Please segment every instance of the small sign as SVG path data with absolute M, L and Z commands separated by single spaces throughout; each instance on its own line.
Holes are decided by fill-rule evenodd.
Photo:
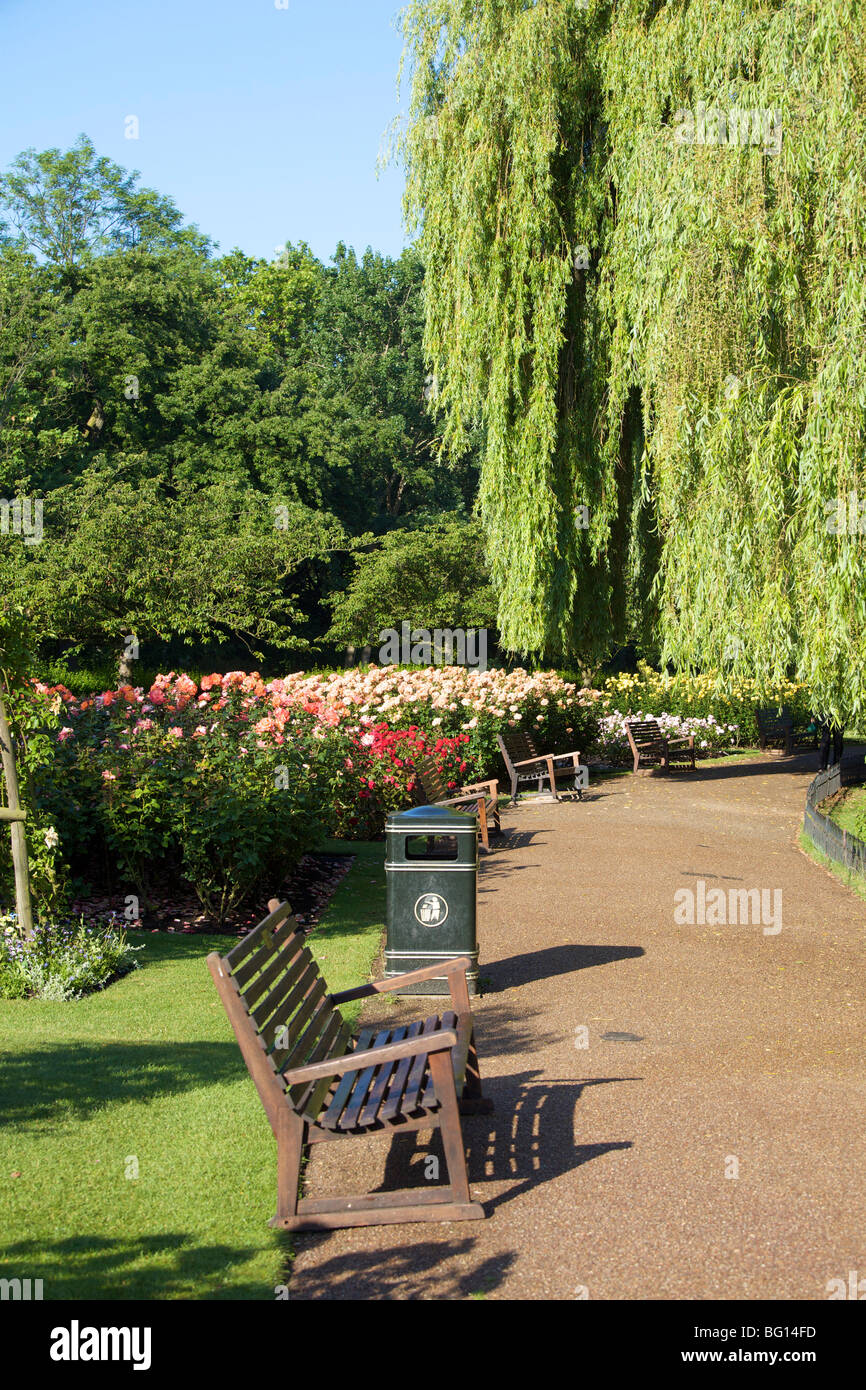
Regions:
M 427 893 L 419 897 L 414 906 L 414 914 L 419 923 L 426 926 L 438 926 L 446 920 L 448 913 L 448 904 L 441 896 L 435 893 Z

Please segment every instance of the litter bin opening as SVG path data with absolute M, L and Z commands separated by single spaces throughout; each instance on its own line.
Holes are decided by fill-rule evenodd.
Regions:
M 405 855 L 408 860 L 456 861 L 458 857 L 458 848 L 457 837 L 453 835 L 416 835 L 406 837 L 405 848 Z

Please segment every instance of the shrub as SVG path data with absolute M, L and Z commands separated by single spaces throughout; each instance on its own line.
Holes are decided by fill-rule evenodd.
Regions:
M 75 999 L 99 989 L 137 966 L 133 952 L 142 948 L 130 945 L 123 930 L 114 925 L 113 918 L 105 927 L 62 921 L 36 926 L 32 940 L 21 940 L 16 924 L 9 918 L 0 918 L 0 996 L 8 998 L 30 997 L 57 1002 Z
M 798 714 L 810 714 L 809 692 L 805 686 L 792 682 L 772 686 L 750 679 L 734 679 L 727 690 L 720 689 L 716 672 L 699 675 L 678 674 L 670 675 L 655 671 L 645 663 L 639 663 L 637 673 L 610 677 L 603 683 L 598 702 L 599 714 L 606 715 L 617 713 L 635 718 L 639 712 L 650 718 L 665 714 L 685 719 L 713 719 L 721 725 L 738 725 L 740 746 L 755 746 L 759 741 L 755 713 L 758 708 L 778 708 L 785 705 Z

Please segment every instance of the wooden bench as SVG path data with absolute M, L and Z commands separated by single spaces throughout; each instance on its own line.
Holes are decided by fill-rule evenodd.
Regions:
M 426 757 L 416 761 L 415 769 L 426 804 L 449 806 L 473 811 L 477 814 L 481 842 L 485 850 L 489 851 L 490 826 L 496 834 L 501 833 L 500 813 L 498 804 L 499 786 L 497 779 L 467 785 L 458 789 L 456 796 L 448 787 L 443 774 L 432 758 Z
M 581 800 L 586 771 L 579 766 L 580 753 L 576 751 L 560 754 L 540 754 L 532 737 L 525 729 L 510 728 L 497 735 L 497 740 L 511 783 L 511 804 L 516 804 L 521 783 L 535 782 L 540 793 L 546 778 L 553 796 L 558 801 L 557 781 L 568 779 Z
M 694 736 L 672 739 L 662 733 L 657 719 L 642 720 L 627 720 L 625 726 L 629 744 L 633 755 L 633 772 L 638 772 L 641 763 L 666 770 L 676 767 L 690 767 L 695 770 L 695 753 Z
M 766 709 L 757 709 L 755 713 L 758 734 L 759 746 L 762 751 L 777 751 L 789 756 L 799 751 L 807 751 L 816 749 L 818 745 L 818 731 L 816 721 L 800 716 L 795 716 L 788 708 L 784 707 L 780 710 Z
M 484 1207 L 471 1199 L 459 1113 L 485 1113 L 492 1108 L 482 1095 L 466 976 L 470 961 L 464 957 L 331 995 L 300 930 L 290 917 L 290 905 L 271 901 L 269 916 L 226 954 L 210 953 L 207 963 L 277 1141 L 277 1209 L 269 1225 L 292 1231 L 412 1221 L 481 1219 Z M 439 1127 L 450 1177 L 447 1185 L 353 1196 L 300 1199 L 298 1191 L 302 1160 L 313 1144 L 382 1133 L 394 1134 Z M 338 1007 L 340 1003 L 387 993 L 444 972 L 450 986 L 451 1008 L 442 1014 L 393 1028 L 382 1022 L 363 1029 L 354 1041 Z

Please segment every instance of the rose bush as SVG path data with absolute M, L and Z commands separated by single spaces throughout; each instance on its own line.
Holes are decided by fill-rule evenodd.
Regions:
M 35 683 L 14 711 L 32 815 L 28 828 L 38 898 L 54 907 L 73 876 L 129 881 L 145 896 L 165 878 L 191 883 L 210 915 L 220 922 L 266 879 L 284 878 L 298 859 L 327 833 L 360 840 L 381 836 L 385 816 L 417 798 L 416 764 L 420 756 L 432 756 L 449 787 L 502 772 L 495 734 L 507 726 L 527 728 L 546 752 L 573 750 L 613 762 L 628 761 L 625 717 L 656 716 L 673 737 L 691 733 L 703 754 L 754 741 L 755 703 L 806 705 L 802 686 L 769 693 L 743 681 L 726 697 L 716 696 L 710 677 L 669 677 L 641 666 L 637 674 L 612 677 L 600 690 L 582 689 L 551 672 L 426 668 L 373 667 L 326 674 L 298 673 L 266 683 L 259 674 L 236 671 L 195 679 L 173 672 L 159 676 L 147 690 L 128 685 L 80 699 L 63 686 Z M 0 856 L 0 897 L 9 900 L 9 873 Z
M 375 668 L 323 676 L 295 675 L 266 684 L 257 673 L 232 672 L 205 676 L 199 683 L 175 671 L 158 677 L 147 690 L 126 685 L 81 699 L 62 686 L 35 682 L 18 713 L 17 729 L 26 729 L 28 796 L 45 853 L 51 852 L 54 878 L 100 874 L 111 884 L 118 876 L 147 898 L 158 882 L 182 880 L 192 885 L 209 914 L 220 923 L 265 879 L 283 878 L 303 854 L 329 832 L 351 839 L 381 836 L 386 814 L 411 803 L 418 796 L 416 762 L 431 756 L 449 787 L 498 770 L 496 732 L 506 724 L 531 727 L 546 747 L 587 748 L 597 732 L 592 696 L 550 674 L 483 672 L 452 668 L 407 671 Z M 46 907 L 52 874 L 45 868 Z

